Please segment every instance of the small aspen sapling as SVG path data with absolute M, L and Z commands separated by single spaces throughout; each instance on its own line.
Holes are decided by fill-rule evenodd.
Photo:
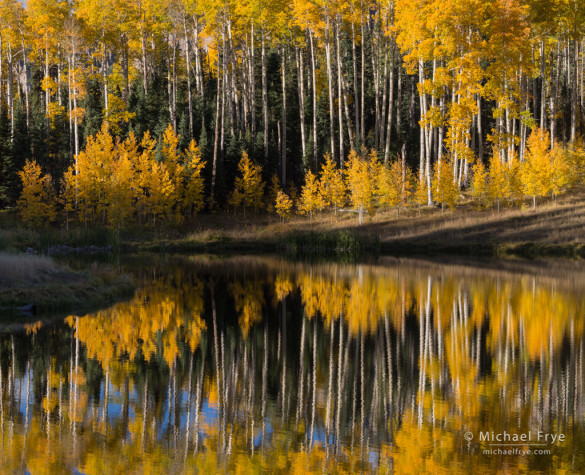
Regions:
M 346 196 L 346 191 L 341 171 L 337 168 L 336 164 L 332 161 L 331 156 L 327 153 L 325 156 L 325 162 L 322 166 L 319 181 L 319 185 L 324 207 L 332 206 L 335 212 L 345 204 Z
M 552 178 L 554 174 L 551 157 L 550 146 L 549 148 L 550 140 L 548 131 L 536 127 L 531 133 L 527 140 L 527 149 L 525 159 L 520 168 L 520 177 L 523 187 L 525 195 L 532 197 L 533 208 L 536 208 L 536 198 L 545 196 L 552 192 Z
M 253 163 L 248 156 L 247 152 L 243 152 L 238 166 L 239 174 L 235 180 L 234 189 L 228 202 L 236 208 L 242 205 L 244 212 L 244 217 L 247 208 L 258 209 L 262 206 L 262 199 L 265 185 L 262 179 L 262 167 Z
M 284 222 L 291 217 L 292 213 L 292 207 L 293 203 L 289 196 L 280 189 L 277 193 L 274 207 L 277 213 L 280 217 L 282 222 Z
M 378 168 L 380 165 L 376 153 L 372 150 L 367 156 L 361 156 L 353 149 L 349 155 L 345 168 L 347 188 L 352 206 L 358 213 L 359 225 L 363 224 L 363 215 L 365 211 L 372 215 L 374 211 L 374 198 L 376 190 L 376 177 Z
M 274 173 L 271 179 L 271 183 L 267 195 L 266 206 L 266 210 L 270 213 L 274 212 L 275 210 L 274 206 L 278 195 L 278 192 L 281 191 L 280 183 L 277 175 Z
M 51 180 L 51 176 L 47 174 L 43 175 L 40 165 L 34 160 L 32 161 L 26 160 L 23 170 L 18 172 L 22 185 L 22 191 L 18 200 L 17 204 L 19 212 L 24 222 L 33 226 L 39 226 L 48 221 L 53 221 L 56 216 L 55 207 L 53 201 L 53 193 Z
M 193 217 L 203 208 L 204 202 L 203 196 L 204 192 L 204 179 L 202 175 L 206 162 L 202 160 L 201 152 L 194 139 L 192 139 L 185 153 L 185 160 L 184 177 L 186 184 L 184 194 L 184 207 L 189 217 Z
M 487 207 L 489 203 L 489 198 L 488 189 L 489 191 L 488 173 L 482 161 L 477 161 L 472 170 L 473 175 L 471 187 L 471 194 L 477 203 L 479 209 Z
M 421 212 L 421 208 L 426 205 L 427 205 L 428 201 L 428 191 L 427 182 L 424 178 L 416 180 L 415 188 L 413 196 L 414 201 L 418 206 L 418 211 L 419 217 Z
M 459 190 L 457 183 L 452 172 L 452 167 L 449 161 L 442 161 L 435 164 L 432 179 L 432 186 L 435 198 L 441 205 L 441 210 L 443 213 L 445 205 L 451 208 L 455 208 Z
M 309 214 L 311 222 L 314 213 L 323 209 L 324 205 L 323 199 L 319 187 L 319 182 L 314 174 L 309 169 L 305 175 L 305 183 L 301 191 L 300 202 L 298 207 L 301 213 Z

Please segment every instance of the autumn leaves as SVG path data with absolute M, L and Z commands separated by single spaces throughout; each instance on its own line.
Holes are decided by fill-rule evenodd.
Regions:
M 520 161 L 514 152 L 507 161 L 502 155 L 495 152 L 490 159 L 489 170 L 479 161 L 473 168 L 473 178 L 471 188 L 471 194 L 480 207 L 489 207 L 494 205 L 499 209 L 501 203 L 520 204 L 525 197 L 531 199 L 534 208 L 538 198 L 549 196 L 555 197 L 560 194 L 578 186 L 582 181 L 585 170 L 585 150 L 577 144 L 572 146 L 568 145 L 556 144 L 554 148 L 550 149 L 550 137 L 548 131 L 536 127 L 527 140 L 526 152 L 524 160 Z
M 179 150 L 179 138 L 169 125 L 159 143 L 147 132 L 139 142 L 132 132 L 125 141 L 112 137 L 105 127 L 94 137 L 90 137 L 85 148 L 63 177 L 59 194 L 55 193 L 50 176 L 44 175 L 38 163 L 28 161 L 19 174 L 23 187 L 18 206 L 23 221 L 34 226 L 56 219 L 59 208 L 66 226 L 73 221 L 88 225 L 107 225 L 117 228 L 133 223 L 149 226 L 178 225 L 193 218 L 205 205 L 204 160 L 194 139 L 184 151 Z M 266 194 L 262 167 L 252 161 L 246 152 L 242 154 L 234 184 L 227 203 L 237 212 L 258 211 L 264 208 L 275 213 L 284 221 L 290 218 L 295 210 L 312 220 L 316 213 L 326 210 L 337 215 L 339 210 L 355 212 L 361 225 L 366 214 L 373 216 L 377 210 L 393 208 L 399 216 L 401 208 L 426 206 L 429 186 L 421 173 L 417 178 L 401 159 L 383 165 L 375 152 L 363 149 L 360 153 L 352 149 L 342 171 L 326 153 L 319 174 L 307 169 L 299 197 L 294 186 L 289 186 L 288 193 L 283 190 L 275 174 Z M 494 207 L 499 210 L 502 205 L 519 205 L 529 198 L 535 207 L 538 198 L 550 195 L 554 197 L 578 185 L 585 175 L 585 150 L 577 144 L 573 146 L 558 144 L 551 150 L 548 131 L 536 127 L 527 140 L 525 157 L 521 162 L 514 153 L 506 161 L 495 146 L 487 168 L 480 160 L 472 167 L 469 197 L 481 208 Z M 445 159 L 434 164 L 432 170 L 431 189 L 434 202 L 442 208 L 454 208 L 462 199 L 451 161 Z
M 139 143 L 133 132 L 124 140 L 114 139 L 105 126 L 95 137 L 90 137 L 84 150 L 78 155 L 74 164 L 66 172 L 61 182 L 61 192 L 58 199 L 51 186 L 50 177 L 43 175 L 36 162 L 29 162 L 20 175 L 23 186 L 19 207 L 22 220 L 32 225 L 40 225 L 45 218 L 51 220 L 55 217 L 57 206 L 61 207 L 66 225 L 72 220 L 87 225 L 109 225 L 118 228 L 133 222 L 154 226 L 166 223 L 180 224 L 184 219 L 193 217 L 202 208 L 204 186 L 202 172 L 205 165 L 195 141 L 191 141 L 187 149 L 179 151 L 179 138 L 169 125 L 159 143 L 147 132 Z

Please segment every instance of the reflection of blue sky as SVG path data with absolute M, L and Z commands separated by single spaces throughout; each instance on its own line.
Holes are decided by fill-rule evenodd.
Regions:
M 199 440 L 203 441 L 208 435 L 206 429 L 211 426 L 219 427 L 219 412 L 217 403 L 210 404 L 208 397 L 202 401 L 199 420 Z M 124 405 L 124 393 L 117 388 L 110 382 L 108 389 L 107 409 L 108 413 L 108 425 L 113 426 L 120 422 Z M 174 415 L 171 414 L 167 391 L 161 410 L 161 422 L 157 426 L 157 440 L 163 440 L 169 433 Z M 179 422 L 178 427 L 181 432 L 186 431 L 189 400 L 189 393 L 185 389 L 178 392 L 177 403 L 179 407 Z M 128 421 L 134 420 L 136 416 L 135 409 L 143 410 L 143 397 L 135 388 L 128 394 Z M 20 411 L 24 418 L 27 405 L 26 392 L 29 376 L 26 372 L 22 378 L 17 379 L 17 383 L 21 386 L 21 395 L 19 407 Z M 85 414 L 89 414 L 91 405 L 97 406 L 100 420 L 103 416 L 105 395 L 105 380 L 100 386 L 100 394 L 99 401 L 90 398 Z M 257 420 L 255 425 L 253 441 L 255 450 L 262 446 L 262 420 Z M 324 426 L 315 426 L 314 431 L 314 443 L 326 444 L 327 436 Z M 275 430 L 269 417 L 265 420 L 264 437 L 264 444 L 268 443 L 274 434 Z M 190 429 L 194 431 L 195 413 L 195 397 L 191 399 Z M 34 386 L 31 382 L 28 404 L 34 406 Z M 377 455 L 373 452 L 370 457 L 373 462 L 377 460 Z M 153 411 L 152 399 L 149 403 L 149 411 Z M 329 443 L 334 443 L 334 437 L 330 434 Z M 29 406 L 29 422 L 32 415 L 31 410 Z
M 257 448 L 261 447 L 262 443 L 262 430 L 260 425 L 260 428 L 256 431 L 259 433 L 255 436 L 254 441 L 254 447 Z M 272 426 L 269 418 L 266 419 L 265 434 L 265 443 L 268 439 L 268 436 L 272 435 L 273 431 L 273 427 Z
M 23 415 L 26 414 L 26 405 L 31 403 L 30 399 L 32 398 L 33 394 L 33 385 L 31 384 L 30 392 L 28 402 L 26 396 L 26 392 L 29 380 L 29 374 L 27 371 L 24 376 L 18 380 L 20 386 L 19 389 L 22 396 L 20 400 L 19 410 Z M 30 412 L 29 417 L 30 419 Z
M 184 435 L 189 422 L 190 440 L 195 434 L 195 395 L 190 396 L 188 390 L 179 390 L 176 399 L 178 408 L 179 418 L 177 426 L 180 433 Z M 207 398 L 202 401 L 199 416 L 199 440 L 201 444 L 211 435 L 210 430 L 214 428 L 213 432 L 216 437 L 220 424 L 218 403 L 213 403 Z M 174 397 L 171 391 L 171 402 L 168 398 L 170 392 L 166 391 L 160 406 L 161 410 L 157 425 L 156 438 L 160 441 L 167 439 L 173 430 L 175 411 L 174 405 L 169 403 L 174 401 Z M 108 414 L 108 423 L 112 428 L 121 422 L 124 405 L 124 391 L 109 382 L 107 406 Z M 262 419 L 256 419 L 254 425 L 254 433 L 252 437 L 255 451 L 271 444 L 276 431 L 271 419 L 266 417 L 263 435 Z M 136 416 L 135 410 L 143 411 L 144 394 L 140 394 L 135 386 L 128 395 L 128 420 L 133 421 Z M 332 431 L 328 436 L 324 425 L 318 424 L 313 429 L 313 445 L 322 447 L 335 444 L 335 436 Z M 19 389 L 22 396 L 19 401 L 19 408 L 23 417 L 26 413 L 27 403 L 26 392 L 29 381 L 29 374 L 25 373 L 22 377 L 17 379 L 17 394 Z M 103 416 L 105 397 L 105 380 L 100 386 L 99 401 L 91 396 L 85 411 L 86 415 L 90 414 L 92 406 L 97 408 L 100 420 Z M 370 447 L 367 456 L 368 460 L 372 467 L 378 467 L 380 462 L 380 452 Z M 35 403 L 32 380 L 28 400 L 29 406 L 29 422 L 32 415 L 32 409 Z M 153 400 L 149 399 L 149 412 L 151 416 L 155 409 Z M 311 438 L 311 428 L 308 424 L 305 435 L 308 442 Z M 245 419 L 245 413 L 238 412 L 239 420 L 243 423 Z M 69 394 L 63 394 L 64 401 L 68 399 Z M 82 472 L 76 470 L 72 473 L 81 474 Z M 70 389 L 63 386 L 63 392 Z M 189 411 L 189 402 L 191 402 L 191 411 Z

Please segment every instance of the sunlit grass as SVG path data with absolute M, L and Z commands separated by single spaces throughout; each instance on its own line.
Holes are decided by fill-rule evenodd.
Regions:
M 24 228 L 13 216 L 0 216 L 0 250 L 25 251 L 29 246 L 45 254 L 53 245 L 113 247 L 123 252 L 144 251 L 169 252 L 276 252 L 294 235 L 296 241 L 305 234 L 304 242 L 312 236 L 329 236 L 340 233 L 348 233 L 360 240 L 380 242 L 383 252 L 403 253 L 417 246 L 420 252 L 435 249 L 439 252 L 451 252 L 465 247 L 469 253 L 500 254 L 500 249 L 512 250 L 513 246 L 537 245 L 533 254 L 543 254 L 542 246 L 561 246 L 565 248 L 561 255 L 581 254 L 585 233 L 585 192 L 580 191 L 555 199 L 541 199 L 536 208 L 526 203 L 522 206 L 502 206 L 479 210 L 472 200 L 461 194 L 457 208 L 442 210 L 438 207 L 408 207 L 397 212 L 395 208 L 377 209 L 373 215 L 365 215 L 363 224 L 359 226 L 357 214 L 348 209 L 318 212 L 311 219 L 307 216 L 296 214 L 283 223 L 277 215 L 263 212 L 236 214 L 229 210 L 203 213 L 179 226 L 152 227 L 135 225 L 122 229 L 120 233 L 108 227 L 86 228 L 73 225 L 69 230 L 56 226 L 40 230 Z

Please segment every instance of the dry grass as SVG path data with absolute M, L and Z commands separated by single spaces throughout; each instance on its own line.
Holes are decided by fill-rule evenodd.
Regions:
M 378 210 L 374 216 L 366 216 L 363 225 L 359 226 L 357 214 L 349 211 L 319 213 L 312 220 L 305 216 L 296 215 L 284 224 L 274 215 L 248 213 L 246 217 L 232 212 L 202 213 L 191 222 L 179 228 L 171 227 L 152 229 L 140 227 L 126 229 L 119 238 L 124 251 L 148 250 L 186 252 L 263 252 L 276 249 L 288 236 L 307 232 L 318 233 L 334 231 L 348 231 L 361 237 L 377 239 L 382 245 L 383 252 L 403 253 L 415 248 L 421 251 L 453 252 L 466 247 L 472 253 L 483 246 L 486 252 L 503 249 L 510 249 L 527 244 L 549 248 L 555 246 L 578 250 L 579 255 L 585 255 L 585 189 L 559 198 L 556 203 L 549 199 L 540 201 L 536 209 L 530 207 L 477 210 L 469 200 L 462 199 L 457 209 L 443 211 L 436 207 L 403 210 L 398 218 L 395 210 Z M 43 235 L 37 236 L 19 229 L 0 230 L 0 248 L 25 249 L 29 246 L 42 250 Z M 99 244 L 105 241 L 94 231 L 84 238 L 84 244 Z M 44 239 L 53 243 L 56 239 Z
M 357 214 L 352 212 L 320 213 L 311 220 L 305 216 L 295 216 L 284 224 L 278 218 L 264 214 L 242 216 L 231 213 L 201 214 L 189 229 L 166 230 L 164 235 L 154 239 L 138 234 L 137 242 L 147 243 L 164 242 L 162 249 L 214 251 L 245 250 L 249 248 L 259 252 L 268 249 L 274 249 L 292 235 L 347 231 L 362 238 L 375 239 L 383 245 L 384 252 L 401 253 L 416 249 L 420 252 L 459 252 L 464 249 L 471 253 L 516 252 L 512 249 L 529 244 L 540 249 L 547 247 L 546 253 L 554 253 L 553 247 L 561 247 L 570 252 L 577 250 L 581 255 L 585 236 L 585 192 L 560 198 L 556 203 L 549 200 L 539 203 L 536 209 L 530 207 L 477 210 L 469 201 L 456 209 L 443 211 L 439 208 L 404 209 L 397 218 L 395 210 L 379 210 L 374 216 L 366 217 L 364 224 L 359 226 Z
M 28 282 L 33 282 L 45 280 L 51 275 L 62 271 L 60 267 L 50 258 L 45 256 L 21 254 L 0 253 L 0 284 L 6 284 Z
M 378 236 L 381 242 L 406 241 L 414 243 L 430 243 L 437 242 L 455 245 L 482 244 L 512 244 L 529 242 L 543 244 L 564 244 L 585 242 L 585 194 L 562 197 L 556 202 L 548 201 L 535 208 L 504 208 L 500 211 L 494 210 L 478 210 L 469 205 L 465 205 L 453 210 L 442 211 L 438 208 L 409 209 L 401 212 L 400 217 L 396 216 L 395 210 L 380 211 L 359 227 L 356 215 L 352 213 L 344 213 L 335 217 L 327 213 L 309 223 L 308 219 L 301 217 L 295 218 L 282 229 L 275 225 L 269 227 L 272 233 L 286 232 L 291 230 L 333 230 L 342 228 L 354 230 L 358 233 L 371 234 Z
M 88 308 L 102 306 L 114 300 L 130 295 L 135 288 L 131 279 L 108 267 L 93 266 L 88 272 L 75 272 L 65 267 L 60 266 L 48 257 L 36 255 L 0 253 L 0 308 L 2 315 L 9 315 L 23 305 L 35 304 L 37 313 L 70 310 L 83 311 Z

